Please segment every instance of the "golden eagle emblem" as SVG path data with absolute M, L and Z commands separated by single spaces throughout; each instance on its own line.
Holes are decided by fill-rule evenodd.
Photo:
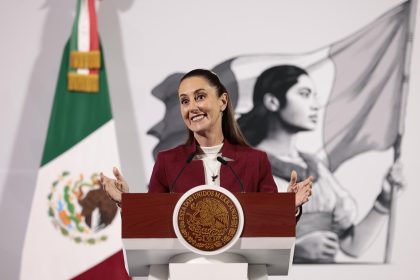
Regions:
M 193 194 L 184 201 L 180 208 L 178 215 L 178 222 L 180 233 L 188 243 L 199 250 L 208 251 L 214 251 L 223 247 L 231 241 L 237 232 L 239 223 L 238 212 L 232 200 L 223 193 L 216 190 L 203 190 Z

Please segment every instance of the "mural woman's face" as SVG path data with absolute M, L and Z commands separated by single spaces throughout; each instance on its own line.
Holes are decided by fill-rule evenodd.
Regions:
M 196 134 L 205 135 L 208 133 L 221 133 L 222 129 L 222 113 L 225 109 L 227 105 L 227 94 L 225 93 L 218 97 L 216 88 L 211 86 L 205 78 L 199 77 L 191 77 L 181 81 L 178 92 L 180 104 L 180 109 L 183 120 L 187 127 Z
M 311 130 L 315 129 L 318 119 L 318 114 L 319 106 L 314 83 L 308 75 L 302 75 L 298 77 L 298 82 L 290 88 L 286 94 L 286 106 L 280 109 L 280 116 L 284 122 L 295 127 L 301 128 L 303 130 Z

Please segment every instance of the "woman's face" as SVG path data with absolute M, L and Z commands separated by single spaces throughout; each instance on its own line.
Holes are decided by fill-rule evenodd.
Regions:
M 298 82 L 290 88 L 286 94 L 286 106 L 280 109 L 280 117 L 285 123 L 304 130 L 311 130 L 315 129 L 318 119 L 318 114 L 319 106 L 313 81 L 308 75 L 302 75 L 298 77 Z
M 216 88 L 211 86 L 205 78 L 199 77 L 191 77 L 185 79 L 180 83 L 178 93 L 180 104 L 180 109 L 182 117 L 187 127 L 196 134 L 203 135 L 205 136 L 208 133 L 221 133 L 222 129 L 222 113 L 225 109 L 227 105 L 227 94 L 225 93 L 218 97 Z

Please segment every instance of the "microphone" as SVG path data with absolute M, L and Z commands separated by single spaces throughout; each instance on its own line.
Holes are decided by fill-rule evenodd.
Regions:
M 244 193 L 245 193 L 243 184 L 239 177 L 236 173 L 224 158 L 220 156 L 218 156 L 217 159 L 220 163 L 228 167 L 229 167 L 229 168 L 239 183 L 241 188 L 241 192 Z
M 171 185 L 170 189 L 170 193 L 173 193 L 173 189 L 175 186 L 176 182 L 183 172 L 184 170 L 187 166 L 192 160 L 194 157 L 196 153 L 196 151 L 195 151 L 190 154 L 189 155 L 184 165 L 180 171 L 177 175 L 172 184 Z

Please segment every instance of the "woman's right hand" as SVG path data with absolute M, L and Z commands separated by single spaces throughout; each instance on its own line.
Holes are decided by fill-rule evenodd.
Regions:
M 129 192 L 129 188 L 127 183 L 123 177 L 118 169 L 119 168 L 114 167 L 113 169 L 113 173 L 116 179 L 113 179 L 106 176 L 101 172 L 100 177 L 100 182 L 103 190 L 105 191 L 109 198 L 120 206 L 121 201 L 122 197 L 122 193 L 127 193 Z
M 305 262 L 312 263 L 323 262 L 328 263 L 333 262 L 336 255 L 339 249 L 339 239 L 336 233 L 329 231 L 315 231 L 305 235 L 301 237 L 296 240 L 295 253 L 295 257 L 298 262 Z

